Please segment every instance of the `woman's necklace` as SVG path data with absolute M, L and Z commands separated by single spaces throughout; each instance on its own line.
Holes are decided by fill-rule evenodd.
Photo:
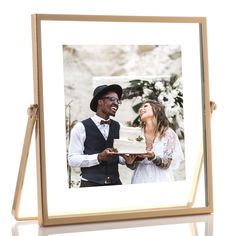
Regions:
M 148 136 L 145 137 L 146 143 L 146 151 L 152 151 L 153 147 L 153 144 L 156 137 L 154 134 L 152 137 L 148 137 Z

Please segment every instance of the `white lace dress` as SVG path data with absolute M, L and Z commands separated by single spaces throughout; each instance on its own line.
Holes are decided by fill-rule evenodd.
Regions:
M 138 162 L 134 171 L 131 182 L 132 184 L 145 183 L 157 182 L 168 181 L 174 181 L 173 171 L 179 167 L 180 163 L 184 158 L 180 142 L 176 133 L 170 128 L 168 128 L 165 134 L 161 139 L 157 138 L 154 140 L 153 147 L 153 151 L 155 155 L 161 158 L 167 157 L 171 157 L 172 161 L 168 169 L 163 169 L 157 166 L 151 161 L 146 158 L 143 160 Z

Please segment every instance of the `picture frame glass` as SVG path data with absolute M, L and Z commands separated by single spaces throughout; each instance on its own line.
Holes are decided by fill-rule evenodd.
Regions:
M 204 68 L 201 26 L 198 21 L 186 22 L 179 22 L 172 19 L 161 21 L 159 17 L 153 21 L 138 20 L 134 17 L 126 21 L 115 17 L 111 21 L 101 17 L 84 20 L 79 17 L 64 20 L 62 15 L 60 20 L 44 16 L 40 21 L 40 36 L 41 76 L 37 77 L 35 81 L 41 81 L 42 85 L 36 97 L 42 108 L 40 114 L 43 143 L 40 147 L 45 155 L 38 157 L 45 159 L 45 182 L 42 187 L 45 188 L 48 217 L 59 216 L 77 216 L 90 215 L 88 222 L 93 219 L 94 215 L 98 216 L 110 213 L 115 214 L 121 212 L 125 214 L 144 210 L 153 211 L 166 211 L 175 209 L 198 208 L 206 208 L 208 204 L 208 189 L 209 173 L 207 168 L 208 158 L 208 139 L 205 132 L 206 122 L 204 115 L 206 103 L 208 97 L 204 84 L 207 79 L 203 74 Z M 179 169 L 174 172 L 176 180 L 168 182 L 137 184 L 130 184 L 132 173 L 126 166 L 121 166 L 120 170 L 124 185 L 89 188 L 79 188 L 79 175 L 75 176 L 77 169 L 73 169 L 73 186 L 69 187 L 67 157 L 69 137 L 68 130 L 73 121 L 80 121 L 94 115 L 89 106 L 94 90 L 99 84 L 120 84 L 123 89 L 128 89 L 142 83 L 142 93 L 129 99 L 124 98 L 114 119 L 126 126 L 134 121 L 137 115 L 132 109 L 136 104 L 148 98 L 153 91 L 163 85 L 162 94 L 156 92 L 156 96 L 164 101 L 169 113 L 169 118 L 175 126 L 180 139 L 184 157 Z M 177 103 L 176 96 L 182 101 Z

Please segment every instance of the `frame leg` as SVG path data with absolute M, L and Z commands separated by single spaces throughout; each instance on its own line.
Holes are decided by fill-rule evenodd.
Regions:
M 196 170 L 194 174 L 193 182 L 191 191 L 189 196 L 188 205 L 189 206 L 191 207 L 194 203 L 196 197 L 198 184 L 200 179 L 201 170 L 203 166 L 203 162 L 204 157 L 203 150 L 203 143 L 200 148 L 199 157 L 197 164 Z M 216 109 L 216 103 L 212 101 L 210 101 L 210 108 L 211 116 Z
M 28 159 L 29 150 L 31 142 L 32 136 L 33 131 L 37 117 L 38 107 L 38 105 L 34 104 L 35 105 L 31 105 L 28 109 L 28 120 L 25 134 L 24 141 L 21 158 L 19 169 L 16 186 L 12 209 L 12 215 L 14 216 L 16 220 L 35 220 L 39 217 L 36 216 L 30 217 L 19 217 L 19 210 L 23 186 L 25 177 L 26 167 Z

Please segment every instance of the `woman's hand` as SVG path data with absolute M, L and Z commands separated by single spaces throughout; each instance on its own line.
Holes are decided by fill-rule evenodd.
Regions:
M 133 154 L 122 154 L 121 156 L 125 159 L 126 163 L 126 164 L 131 165 L 133 164 L 138 156 L 139 155 Z
M 155 159 L 155 153 L 151 151 L 147 151 L 147 153 L 142 156 L 148 158 L 148 160 L 151 160 Z

